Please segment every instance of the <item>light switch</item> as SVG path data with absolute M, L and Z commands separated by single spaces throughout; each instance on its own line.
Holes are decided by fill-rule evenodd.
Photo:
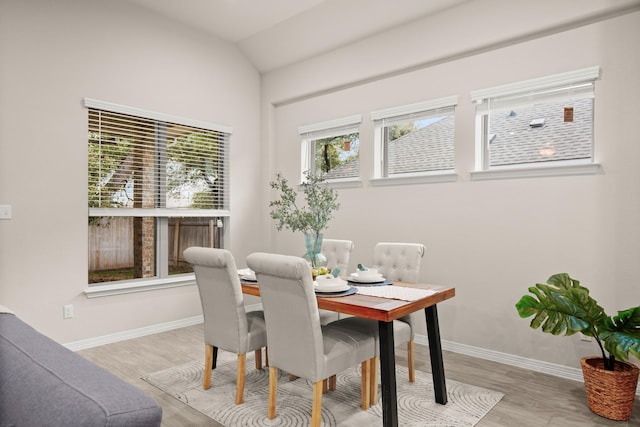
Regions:
M 12 217 L 12 209 L 11 205 L 0 205 L 0 219 L 11 219 Z

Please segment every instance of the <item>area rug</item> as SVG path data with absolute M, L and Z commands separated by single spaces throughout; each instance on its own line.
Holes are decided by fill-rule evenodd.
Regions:
M 247 354 L 247 362 L 244 403 L 240 405 L 235 404 L 236 382 L 236 355 L 219 350 L 217 366 L 212 374 L 211 389 L 203 390 L 203 361 L 195 361 L 151 374 L 142 379 L 227 427 L 244 426 L 280 426 L 284 427 L 307 426 L 310 419 L 312 395 L 312 383 L 302 379 L 291 381 L 286 373 L 281 372 L 278 383 L 276 405 L 276 418 L 272 420 L 267 419 L 268 399 L 268 369 L 256 370 L 253 354 Z M 504 395 L 497 392 L 447 379 L 448 405 L 435 404 L 431 373 L 416 370 L 416 381 L 409 384 L 407 369 L 397 365 L 398 420 L 400 426 L 473 426 L 497 404 Z M 323 396 L 322 407 L 322 426 L 359 427 L 365 425 L 382 425 L 382 410 L 380 401 L 365 412 L 360 407 L 360 378 L 359 367 L 355 367 L 338 375 L 336 389 Z

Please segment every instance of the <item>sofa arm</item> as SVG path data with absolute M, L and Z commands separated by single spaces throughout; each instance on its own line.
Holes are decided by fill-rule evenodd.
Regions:
M 135 387 L 43 335 L 12 314 L 0 313 L 0 426 L 12 425 L 87 426 L 161 426 L 162 410 L 155 401 Z

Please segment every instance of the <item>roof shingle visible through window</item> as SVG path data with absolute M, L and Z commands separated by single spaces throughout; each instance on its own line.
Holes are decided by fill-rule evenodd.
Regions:
M 389 157 L 388 162 L 390 174 L 396 174 L 429 171 L 448 170 L 454 169 L 453 140 L 455 120 L 453 116 L 447 116 L 414 132 L 403 136 L 389 143 Z M 355 172 L 359 170 L 359 159 L 357 158 L 337 166 L 324 176 L 328 179 L 353 177 Z
M 536 105 L 523 108 L 514 108 L 511 113 L 502 111 L 491 113 L 489 134 L 494 135 L 489 145 L 489 165 L 493 166 L 576 159 L 587 159 L 591 157 L 592 125 L 592 99 L 584 99 L 577 101 L 562 103 Z M 564 121 L 565 107 L 573 107 L 573 121 Z M 544 118 L 544 125 L 539 127 L 530 127 L 531 120 Z

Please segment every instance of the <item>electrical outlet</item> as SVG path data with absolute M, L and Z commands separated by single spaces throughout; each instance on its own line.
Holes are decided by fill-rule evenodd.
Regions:
M 0 219 L 11 219 L 12 217 L 12 209 L 11 205 L 0 205 Z
M 73 317 L 73 305 L 64 305 L 63 308 L 63 317 L 64 319 L 68 319 Z

